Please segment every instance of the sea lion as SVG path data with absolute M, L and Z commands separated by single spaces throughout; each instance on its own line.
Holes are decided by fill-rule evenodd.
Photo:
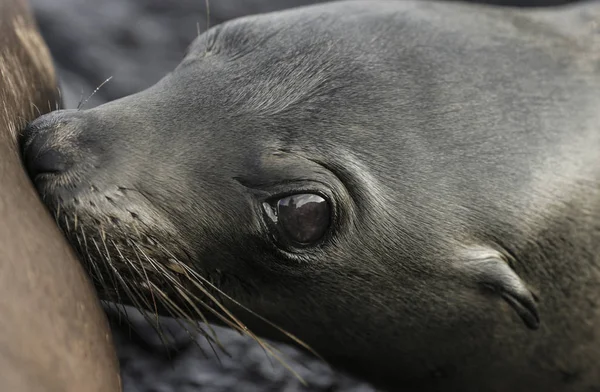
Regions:
M 107 322 L 89 279 L 38 197 L 21 164 L 17 142 L 17 132 L 38 115 L 49 112 L 58 100 L 54 70 L 48 50 L 39 34 L 26 0 L 0 0 L 0 256 L 0 390 L 15 392 L 44 392 L 83 391 L 114 392 L 120 390 L 118 367 Z
M 23 157 L 33 182 L 87 266 L 102 297 L 174 315 L 211 319 L 265 337 L 293 340 L 323 356 L 327 361 L 391 391 L 592 391 L 600 387 L 598 328 L 600 324 L 600 131 L 600 43 L 594 25 L 600 14 L 598 2 L 542 11 L 462 4 L 410 1 L 344 1 L 242 18 L 214 27 L 196 39 L 179 66 L 150 89 L 88 110 L 59 111 L 40 117 L 27 128 L 22 140 Z

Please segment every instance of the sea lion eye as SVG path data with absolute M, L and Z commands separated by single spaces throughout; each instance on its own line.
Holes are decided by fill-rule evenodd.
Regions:
M 286 240 L 299 245 L 310 245 L 319 241 L 326 233 L 330 225 L 331 214 L 329 202 L 320 195 L 307 193 L 305 194 L 295 194 L 277 200 L 274 206 L 276 216 L 273 219 L 280 234 Z

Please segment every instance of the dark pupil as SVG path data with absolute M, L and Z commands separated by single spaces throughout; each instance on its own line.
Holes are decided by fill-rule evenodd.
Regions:
M 297 194 L 280 199 L 277 204 L 278 220 L 280 226 L 293 241 L 303 244 L 307 244 L 312 243 L 320 239 L 325 233 L 329 226 L 330 220 L 330 209 L 326 200 L 320 196 L 313 194 Z

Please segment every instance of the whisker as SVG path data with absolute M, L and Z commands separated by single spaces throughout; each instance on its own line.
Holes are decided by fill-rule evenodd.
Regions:
M 80 102 L 77 107 L 77 109 L 78 111 L 82 109 L 89 100 L 90 99 L 97 93 L 97 91 L 107 83 L 114 77 L 112 76 L 111 76 L 108 78 L 99 85 L 84 101 L 80 101 Z
M 59 101 L 62 102 L 62 92 L 60 88 L 61 87 L 57 87 L 57 89 L 59 100 L 55 101 L 55 110 L 59 110 Z
M 243 309 L 247 311 L 251 314 L 279 331 L 289 338 L 309 351 L 319 359 L 325 362 L 325 360 L 315 351 L 309 346 L 301 340 L 292 334 L 286 331 L 280 327 L 261 316 L 256 313 L 228 295 L 205 278 L 196 272 L 184 263 L 180 264 L 191 273 L 195 277 L 201 280 L 229 300 Z
M 161 270 L 157 272 L 165 276 L 170 280 L 174 287 L 184 298 L 193 308 L 195 312 L 210 329 L 217 342 L 218 340 L 216 333 L 212 328 L 210 324 L 201 311 L 196 307 L 194 303 L 190 298 L 191 297 L 200 303 L 204 303 L 200 299 L 187 290 L 180 282 L 176 280 L 173 276 L 162 264 L 156 263 L 154 266 Z
M 178 265 L 190 273 L 196 278 L 204 282 L 219 293 L 232 302 L 274 328 L 288 337 L 309 351 L 318 358 L 325 362 L 325 360 L 309 346 L 298 338 L 261 316 L 257 314 L 225 293 L 201 275 L 199 274 L 186 264 L 179 261 L 172 252 L 171 252 L 165 247 L 159 243 L 157 244 L 166 252 L 170 254 L 173 259 L 177 260 Z M 189 279 L 193 282 L 195 280 Z
M 32 102 L 29 103 L 34 107 L 37 112 L 37 115 L 40 116 L 42 115 L 41 110 Z
M 267 353 L 274 357 L 276 359 L 302 383 L 305 385 L 307 385 L 306 381 L 281 358 L 273 349 L 271 345 L 264 341 L 256 335 L 250 330 L 238 319 L 222 304 L 200 284 L 193 280 L 189 280 L 199 289 L 218 307 L 235 323 L 248 335 L 254 339 L 261 347 Z
M 168 271 L 163 268 L 161 264 L 155 261 L 151 258 L 141 249 L 137 243 L 131 241 L 130 245 L 138 257 L 139 256 L 135 248 L 138 248 L 139 252 L 143 255 L 150 265 L 156 271 L 158 275 L 164 277 L 176 286 L 183 287 Z M 196 326 L 196 331 L 206 338 L 214 351 L 211 341 L 213 337 L 209 336 L 206 331 L 197 324 L 193 318 L 189 316 L 186 312 L 178 308 L 179 312 L 176 313 L 187 320 L 186 321 Z M 222 346 L 212 328 L 208 325 L 211 330 L 218 345 Z M 149 280 L 150 290 L 153 291 L 157 286 Z M 198 345 L 196 338 L 184 327 L 189 336 L 193 338 L 194 342 Z M 169 308 L 173 314 L 173 307 L 169 305 Z M 201 313 L 200 317 L 204 317 Z
M 146 269 L 142 267 L 142 270 L 147 283 L 150 289 L 150 293 L 154 308 L 156 320 L 157 324 L 159 321 L 159 314 L 158 309 L 154 295 L 154 292 L 151 286 L 151 282 L 146 271 Z M 138 260 L 139 264 L 143 266 L 143 264 L 137 252 L 134 247 L 131 247 Z
M 289 365 L 280 350 L 251 331 L 246 324 L 239 319 L 229 307 L 234 304 L 278 331 L 317 357 L 323 359 L 306 344 L 290 333 L 259 315 L 225 293 L 209 280 L 187 264 L 179 260 L 177 256 L 154 238 L 140 234 L 147 233 L 146 228 L 135 223 L 128 227 L 128 237 L 124 231 L 115 236 L 115 228 L 98 225 L 93 236 L 86 236 L 87 227 L 84 217 L 64 211 L 61 216 L 61 204 L 56 207 L 56 219 L 77 245 L 77 249 L 82 253 L 91 277 L 111 296 L 117 300 L 113 305 L 118 311 L 119 323 L 123 315 L 131 329 L 135 330 L 123 300 L 136 307 L 150 326 L 155 330 L 163 345 L 168 348 L 168 335 L 175 337 L 172 330 L 165 328 L 159 317 L 159 310 L 169 312 L 193 341 L 198 345 L 197 334 L 202 334 L 220 363 L 219 350 L 230 356 L 216 332 L 208 321 L 207 316 L 214 317 L 228 327 L 255 340 L 265 353 L 273 367 L 273 358 L 294 375 L 302 384 L 307 385 L 302 376 Z M 198 346 L 205 356 L 206 347 Z M 159 249 L 160 258 L 155 258 L 155 253 Z M 153 250 L 148 252 L 148 243 Z M 135 230 L 138 236 L 131 236 Z M 96 262 L 102 260 L 102 265 Z
M 208 339 L 208 334 L 203 336 L 207 337 L 207 341 L 220 364 L 222 364 L 220 357 L 213 345 L 213 341 L 224 354 L 231 358 L 230 354 L 223 345 L 220 341 L 216 333 L 212 327 L 209 323 L 205 321 L 205 325 L 207 326 L 209 330 L 212 334 L 211 339 Z M 180 296 L 183 297 L 187 304 L 188 304 L 192 307 L 196 314 L 200 316 L 203 320 L 207 320 L 206 319 L 203 313 L 199 310 L 195 304 L 184 291 L 176 287 L 175 288 Z
M 226 352 L 225 348 L 220 342 L 216 333 L 206 318 L 201 310 L 197 307 L 192 298 L 198 302 L 202 302 L 197 297 L 190 293 L 182 286 L 181 287 L 175 286 L 175 288 L 178 292 L 181 297 L 192 307 L 194 311 L 202 320 L 207 326 L 212 334 L 215 340 L 222 350 Z
M 88 273 L 93 281 L 97 281 L 98 279 L 92 266 L 91 263 L 86 262 L 84 263 Z M 78 244 L 78 248 L 80 249 L 83 247 L 81 239 L 78 233 L 74 233 L 74 235 L 76 239 Z
M 118 290 L 116 282 L 114 279 L 113 274 L 109 274 L 109 276 L 113 284 L 114 289 L 117 297 L 117 301 L 118 303 L 122 303 L 119 290 Z M 93 237 L 89 239 L 91 239 L 99 254 L 101 255 L 102 253 L 98 244 L 96 240 Z M 107 264 L 111 267 L 112 267 L 111 263 L 110 259 L 110 255 L 107 255 L 107 257 L 106 264 Z M 110 268 L 107 270 L 112 271 L 112 268 Z
M 117 252 L 122 262 L 126 265 L 129 270 L 129 272 L 131 272 L 135 271 L 135 272 L 140 278 L 144 278 L 144 275 L 143 275 L 131 260 L 125 256 L 119 247 L 115 242 L 111 240 L 111 242 L 113 246 Z M 157 316 L 156 320 L 158 323 L 158 309 L 156 305 L 156 302 L 154 302 L 154 308 L 156 311 Z M 148 281 L 148 284 L 150 281 L 147 275 L 145 277 Z M 148 303 L 144 301 L 148 307 L 150 307 Z M 153 295 L 152 298 L 154 299 Z
M 226 354 L 227 354 L 225 349 L 220 342 L 216 333 L 204 315 L 191 299 L 190 296 L 198 302 L 203 302 L 188 290 L 174 277 L 172 273 L 167 270 L 164 266 L 159 263 L 154 263 L 155 268 L 159 269 L 158 273 L 166 277 L 173 285 L 173 287 L 186 302 L 190 306 L 192 307 L 193 312 L 199 316 L 209 329 L 215 341 Z M 189 322 L 194 322 L 197 320 L 190 319 Z
M 59 203 L 57 203 L 57 206 L 55 210 L 56 210 L 55 215 L 55 219 L 58 226 L 60 226 L 59 219 L 60 219 L 61 209 L 61 204 Z
M 85 253 L 85 258 L 86 260 L 92 267 L 95 270 L 100 282 L 100 284 L 104 290 L 107 290 L 108 286 L 105 280 L 103 275 L 100 270 L 99 266 L 97 264 L 90 255 L 90 253 L 87 241 L 87 236 L 85 235 L 85 231 L 81 227 L 81 231 Z
M 324 361 L 311 347 L 290 333 L 284 330 L 273 323 L 260 316 L 226 294 L 201 275 L 196 272 L 187 265 L 179 261 L 176 256 L 160 243 L 156 243 L 160 247 L 174 259 L 180 267 L 189 272 L 195 277 L 209 285 L 235 304 L 239 306 L 276 329 L 312 353 L 318 358 Z M 279 361 L 289 370 L 301 380 L 304 384 L 304 380 L 273 352 L 270 345 L 259 338 L 254 334 L 219 301 L 200 284 L 195 279 L 191 279 L 189 275 L 184 274 L 190 282 L 200 290 L 228 316 L 234 323 L 238 325 L 239 329 L 253 338 L 265 350 L 275 357 Z
M 145 308 L 140 304 L 140 300 L 147 305 L 145 298 L 134 285 L 128 284 L 111 261 L 109 261 L 108 264 L 114 275 L 117 279 L 127 295 L 127 296 L 140 311 L 140 312 L 149 325 L 153 328 L 158 335 L 163 345 L 167 346 L 162 329 L 159 323 L 155 325 L 146 313 L 141 310 Z M 107 257 L 110 258 L 110 253 L 107 246 L 106 242 L 103 243 L 106 253 Z M 128 316 L 124 306 L 123 306 L 126 315 Z
M 156 310 L 156 319 L 157 320 L 150 320 L 148 314 L 142 311 L 143 315 L 146 320 L 153 328 L 160 338 L 162 343 L 166 346 L 165 340 L 163 338 L 163 334 L 161 326 L 159 320 L 158 316 L 158 312 L 154 298 L 152 294 L 154 306 Z M 111 240 L 112 244 L 115 248 L 120 258 L 127 266 L 132 273 L 132 267 L 139 276 L 143 278 L 143 276 L 132 262 L 128 258 L 124 256 L 117 244 Z M 144 295 L 139 295 L 140 299 L 143 301 L 146 306 L 146 308 L 150 308 L 150 305 L 146 299 Z M 141 312 L 142 307 L 138 306 Z M 154 326 L 154 321 L 157 323 Z
M 67 234 L 70 234 L 71 231 L 69 221 L 68 216 L 65 214 L 63 218 L 64 218 L 65 226 L 67 230 Z
M 84 98 L 84 89 L 85 88 L 81 87 L 81 92 L 79 102 L 77 106 L 78 110 L 81 106 Z
M 210 2 L 209 0 L 205 0 L 206 14 L 206 30 L 209 30 L 210 28 Z
M 187 316 L 185 312 L 178 306 L 177 306 L 175 302 L 169 298 L 167 294 L 163 292 L 160 288 L 153 283 L 151 283 L 154 289 L 159 295 L 166 307 L 172 311 L 174 315 L 179 315 L 183 317 Z M 203 355 L 206 355 L 203 349 L 199 346 L 200 349 L 203 353 Z M 189 333 L 189 331 L 184 327 L 185 331 Z
M 121 324 L 122 317 L 124 316 L 125 321 L 128 327 L 129 333 L 129 337 L 131 338 L 132 330 L 136 335 L 141 336 L 142 334 L 131 321 L 127 312 L 126 311 L 124 306 L 118 304 L 113 302 L 103 301 L 105 305 L 117 311 L 118 315 L 118 323 Z

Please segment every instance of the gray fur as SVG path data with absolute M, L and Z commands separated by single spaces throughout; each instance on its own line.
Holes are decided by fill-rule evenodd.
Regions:
M 70 158 L 71 170 L 37 185 L 51 207 L 75 216 L 88 237 L 98 236 L 96 218 L 107 235 L 116 241 L 135 234 L 127 228 L 142 226 L 141 238 L 150 236 L 246 306 L 301 338 L 330 362 L 388 389 L 424 391 L 592 391 L 600 387 L 600 352 L 595 335 L 600 324 L 599 217 L 600 44 L 592 23 L 600 14 L 598 3 L 551 10 L 519 10 L 470 5 L 404 1 L 349 1 L 241 18 L 215 27 L 195 40 L 182 64 L 151 88 L 90 110 L 56 112 L 33 122 L 28 139 L 44 136 L 48 145 Z M 295 254 L 275 248 L 263 220 L 262 202 L 275 194 L 308 189 L 329 196 L 335 208 L 334 228 L 325 244 Z M 281 335 L 244 311 L 235 308 L 235 314 L 259 335 L 282 339 Z M 166 264 L 169 252 L 156 249 L 152 256 Z

